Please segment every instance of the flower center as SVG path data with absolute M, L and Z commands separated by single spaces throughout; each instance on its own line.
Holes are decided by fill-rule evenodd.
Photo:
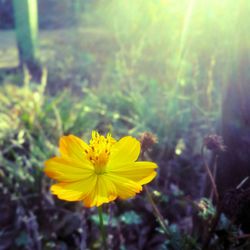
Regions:
M 90 141 L 88 151 L 86 148 L 85 152 L 87 156 L 87 157 L 92 163 L 95 169 L 95 173 L 97 174 L 101 174 L 105 172 L 105 168 L 109 159 L 110 154 L 112 146 L 116 141 L 114 138 L 113 139 L 109 133 L 106 137 L 99 135 L 99 133 L 93 130 L 92 134 L 92 138 Z

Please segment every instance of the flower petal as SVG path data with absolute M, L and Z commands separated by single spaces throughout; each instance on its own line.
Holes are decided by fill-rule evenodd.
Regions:
M 59 146 L 59 150 L 62 156 L 65 157 L 73 158 L 79 160 L 81 160 L 86 157 L 85 149 L 86 150 L 90 149 L 89 148 L 88 143 L 87 145 L 84 141 L 77 137 L 73 135 L 70 135 L 66 136 L 62 136 L 60 139 Z
M 116 188 L 118 196 L 123 199 L 127 199 L 132 197 L 136 195 L 136 193 L 138 193 L 142 191 L 142 187 L 140 184 L 133 181 L 127 178 L 111 173 L 109 173 L 105 176 L 111 181 L 112 181 Z
M 94 173 L 94 169 L 92 165 L 86 160 L 87 161 L 80 161 L 82 162 L 73 159 L 57 157 L 55 157 L 50 159 L 45 162 L 45 168 L 44 170 L 47 176 L 58 181 L 63 182 L 71 182 L 87 178 L 88 177 Z
M 117 197 L 117 191 L 115 186 L 112 181 L 111 181 L 104 175 L 98 175 L 97 178 L 96 186 L 95 187 L 89 195 L 84 198 L 83 202 L 86 207 L 100 206 L 101 205 L 104 203 L 108 203 L 116 199 Z
M 125 165 L 118 166 L 118 167 L 109 171 L 109 173 L 117 174 L 118 175 L 124 177 L 140 184 L 141 185 L 147 184 L 148 183 L 153 180 L 157 173 L 156 174 L 155 170 L 157 167 L 158 166 L 154 163 L 152 162 L 148 162 L 144 161 L 146 162 L 135 162 Z
M 139 156 L 140 152 L 140 142 L 136 139 L 130 136 L 126 136 L 121 139 L 116 143 L 113 145 L 111 153 L 108 164 L 110 169 L 112 169 L 116 167 L 118 165 L 120 165 L 124 163 L 133 162 L 137 160 Z
M 70 201 L 77 201 L 82 200 L 91 193 L 94 188 L 95 188 L 97 177 L 95 174 L 93 174 L 87 178 L 80 181 L 69 183 L 60 183 L 52 185 L 50 191 L 60 199 Z

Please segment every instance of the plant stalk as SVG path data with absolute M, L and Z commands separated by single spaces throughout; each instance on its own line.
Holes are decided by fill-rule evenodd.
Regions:
M 215 199 L 217 204 L 219 203 L 219 195 L 217 187 L 215 181 L 215 179 L 205 159 L 204 150 L 204 146 L 202 146 L 201 153 L 205 169 L 208 176 L 210 180 L 212 187 L 212 189 L 215 195 Z
M 204 144 L 201 149 L 201 154 L 206 172 L 210 180 L 212 188 L 212 193 L 214 193 L 215 197 L 216 205 L 217 209 L 215 217 L 212 220 L 210 229 L 207 231 L 207 235 L 205 238 L 202 249 L 206 250 L 207 249 L 209 248 L 209 244 L 216 228 L 219 222 L 220 217 L 221 213 L 221 206 L 219 198 L 220 198 L 219 195 L 215 180 L 215 176 L 212 173 L 206 161 L 204 151 Z
M 165 222 L 163 217 L 160 212 L 151 195 L 149 190 L 146 186 L 144 187 L 147 195 L 147 197 L 152 206 L 154 213 L 154 214 L 162 228 L 167 237 L 171 236 L 170 235 L 170 231 L 169 233 L 168 227 Z
M 104 250 L 108 250 L 106 238 L 106 235 L 104 227 L 103 216 L 103 211 L 102 206 L 99 206 L 98 209 L 99 221 L 100 225 L 100 229 L 102 240 Z
M 154 213 L 155 216 L 164 232 L 167 237 L 170 237 L 170 232 L 169 232 L 167 224 L 166 224 L 164 219 L 158 208 L 153 199 L 149 190 L 147 186 L 144 187 L 147 195 L 147 197 L 152 206 Z M 144 160 L 145 160 L 145 151 L 142 151 L 141 154 L 141 159 Z

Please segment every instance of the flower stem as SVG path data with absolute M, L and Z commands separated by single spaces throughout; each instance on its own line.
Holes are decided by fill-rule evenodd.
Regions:
M 145 189 L 148 199 L 152 206 L 154 213 L 154 214 L 162 228 L 167 237 L 171 236 L 170 235 L 170 233 L 163 217 L 154 201 L 148 188 L 147 187 L 146 185 L 145 188 Z
M 206 161 L 205 157 L 204 148 L 204 144 L 201 149 L 201 154 L 203 161 L 203 165 L 204 163 L 205 170 L 210 180 L 212 188 L 212 193 L 216 194 L 215 195 L 215 197 L 216 205 L 217 209 L 215 217 L 212 219 L 211 224 L 208 231 L 207 232 L 204 241 L 202 249 L 204 249 L 205 250 L 209 248 L 209 245 L 220 219 L 221 213 L 221 206 L 220 199 L 218 191 L 215 180 L 215 176 L 212 173 Z M 215 166 L 216 168 L 216 165 Z
M 160 225 L 164 232 L 167 237 L 169 238 L 171 233 L 170 232 L 166 223 L 160 211 L 155 203 L 147 186 L 143 187 L 145 188 L 146 194 L 149 201 L 150 202 L 153 209 L 153 212 Z M 144 160 L 145 160 L 145 154 L 146 150 L 143 150 L 141 153 L 141 159 Z
M 100 229 L 102 240 L 103 246 L 105 250 L 108 250 L 106 239 L 106 235 L 104 227 L 103 218 L 103 213 L 102 206 L 99 206 L 98 209 L 99 221 L 100 225 Z
M 215 195 L 215 199 L 218 205 L 219 201 L 219 195 L 215 180 L 215 179 L 205 159 L 204 148 L 204 146 L 202 146 L 201 153 L 201 157 L 202 155 L 203 162 L 205 169 L 206 172 L 210 180 L 212 187 L 212 189 Z

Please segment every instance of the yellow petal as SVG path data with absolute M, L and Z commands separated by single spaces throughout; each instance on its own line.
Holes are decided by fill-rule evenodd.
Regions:
M 118 196 L 123 199 L 127 199 L 132 197 L 136 195 L 136 193 L 138 193 L 142 191 L 142 187 L 140 184 L 133 181 L 127 178 L 111 173 L 109 173 L 105 176 L 111 181 L 112 181 L 116 188 Z
M 83 160 L 81 159 L 86 158 L 86 155 L 85 150 L 88 150 L 89 148 L 88 143 L 87 145 L 84 141 L 77 137 L 73 135 L 69 135 L 67 136 L 62 136 L 60 139 L 59 146 L 59 150 L 62 156 L 65 157 L 73 158 L 79 160 Z
M 106 179 L 106 175 L 97 175 L 97 180 L 95 188 L 92 191 L 89 195 L 84 198 L 83 202 L 86 207 L 100 206 L 101 205 L 104 203 L 108 203 L 112 201 L 117 198 L 117 191 L 115 186 L 112 181 L 107 178 Z
M 57 157 L 55 157 L 50 159 L 45 162 L 45 168 L 44 170 L 47 176 L 58 181 L 63 182 L 70 182 L 80 180 L 88 177 L 93 174 L 94 170 L 93 166 L 86 160 L 80 161 L 82 162 L 73 159 Z
M 112 148 L 111 153 L 108 164 L 109 168 L 112 169 L 116 167 L 118 165 L 120 165 L 124 163 L 133 162 L 137 160 L 139 156 L 140 152 L 140 142 L 134 138 L 130 136 L 126 136 L 121 139 L 116 143 L 114 144 Z
M 50 191 L 60 199 L 70 201 L 77 201 L 82 200 L 91 193 L 94 188 L 95 188 L 97 177 L 95 174 L 93 174 L 87 178 L 80 181 L 69 183 L 60 183 L 52 185 Z
M 154 179 L 156 175 L 155 168 L 156 170 L 157 166 L 155 163 L 151 162 L 135 162 L 125 165 L 118 166 L 115 168 L 109 171 L 109 173 L 117 174 L 118 175 L 126 178 L 136 182 L 140 184 L 141 185 L 147 184 L 148 183 Z

